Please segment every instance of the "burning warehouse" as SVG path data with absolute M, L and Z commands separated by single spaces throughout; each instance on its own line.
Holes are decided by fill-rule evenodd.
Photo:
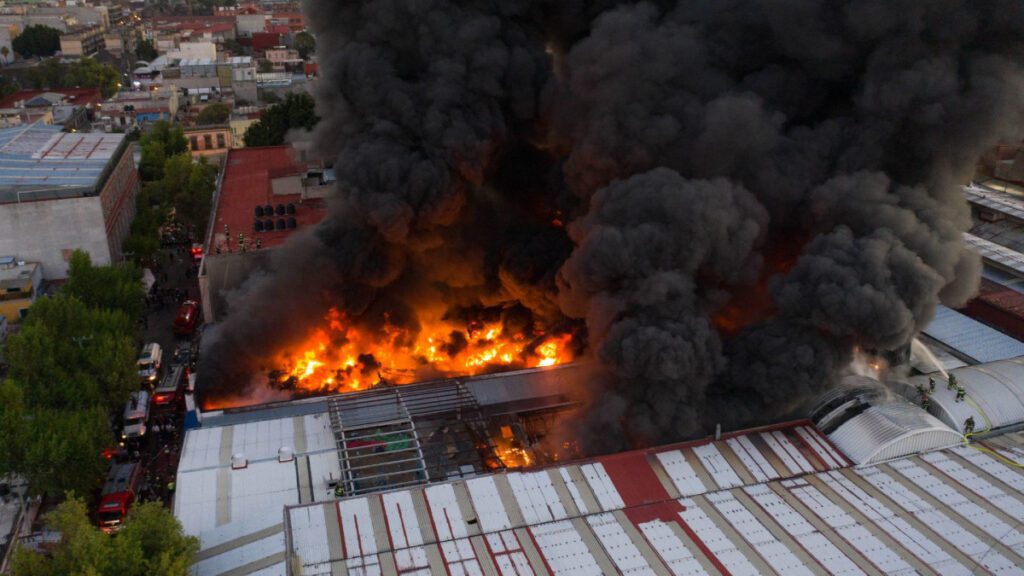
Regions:
M 586 356 L 609 375 L 578 433 L 592 453 L 698 436 L 720 422 L 728 429 L 781 417 L 832 384 L 856 348 L 884 351 L 903 349 L 942 303 L 958 306 L 977 289 L 980 261 L 962 242 L 971 217 L 959 188 L 987 144 L 1015 136 L 1024 110 L 1020 34 L 1023 14 L 1013 2 L 762 2 L 705 3 L 395 2 L 369 4 L 311 0 L 304 5 L 319 43 L 317 147 L 338 178 L 323 221 L 293 235 L 228 302 L 229 314 L 204 338 L 200 386 L 208 407 L 252 403 L 271 386 L 315 393 L 539 366 Z

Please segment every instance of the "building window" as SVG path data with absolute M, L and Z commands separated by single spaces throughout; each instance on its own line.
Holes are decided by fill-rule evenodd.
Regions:
M 198 150 L 198 140 L 197 136 L 191 136 L 190 139 L 191 144 L 191 148 L 194 152 L 194 150 Z
M 204 149 L 208 150 L 213 148 L 212 143 L 212 137 L 210 134 L 206 134 L 203 136 L 204 140 Z
M 218 133 L 217 136 L 217 147 L 220 149 L 226 148 L 225 137 L 223 133 Z

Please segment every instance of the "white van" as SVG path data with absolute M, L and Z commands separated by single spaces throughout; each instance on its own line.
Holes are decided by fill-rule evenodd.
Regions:
M 162 361 L 162 349 L 160 345 L 156 343 L 148 343 L 143 348 L 138 360 L 138 375 L 143 381 L 152 383 L 156 381 L 158 377 Z
M 123 417 L 124 425 L 121 437 L 122 441 L 126 441 L 140 438 L 146 434 L 147 429 L 147 425 L 150 409 L 150 396 L 148 391 L 140 390 L 132 393 L 130 398 L 125 408 Z

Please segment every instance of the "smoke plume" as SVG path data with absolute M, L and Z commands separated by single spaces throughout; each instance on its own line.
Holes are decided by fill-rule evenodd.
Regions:
M 324 223 L 280 249 L 262 272 L 231 296 L 229 316 L 210 334 L 201 372 L 209 396 L 239 394 L 273 351 L 300 339 L 334 306 L 369 330 L 386 320 L 415 329 L 425 310 L 442 309 L 449 315 L 501 308 L 505 321 L 545 330 L 575 322 L 586 324 L 589 351 L 613 378 L 589 410 L 586 439 L 596 451 L 673 440 L 704 432 L 717 421 L 730 428 L 784 416 L 806 398 L 829 387 L 856 347 L 890 351 L 906 344 L 931 318 L 938 303 L 960 304 L 976 290 L 981 262 L 962 243 L 971 216 L 959 190 L 984 149 L 1000 138 L 1018 137 L 1024 108 L 1024 8 L 1017 1 L 937 0 L 597 2 L 396 0 L 389 2 L 307 0 L 304 8 L 319 42 L 318 147 L 332 160 L 339 181 Z

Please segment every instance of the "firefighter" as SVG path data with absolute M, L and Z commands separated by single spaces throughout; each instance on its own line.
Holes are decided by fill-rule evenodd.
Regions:
M 176 487 L 175 481 L 172 477 L 167 483 L 167 490 L 170 495 L 173 495 Z
M 928 380 L 929 388 L 930 393 L 934 393 L 934 392 L 936 388 L 936 382 L 934 378 L 930 376 L 929 376 Z
M 953 390 L 958 388 L 957 380 L 954 374 L 950 374 L 948 378 L 947 385 L 947 390 Z
M 965 400 L 966 390 L 962 387 L 957 386 L 955 401 L 957 402 L 961 402 Z
M 334 496 L 337 498 L 343 498 L 345 495 L 343 484 L 340 482 L 335 485 L 334 491 Z
M 923 385 L 919 384 L 916 387 L 917 392 L 918 390 L 919 395 L 923 397 L 927 395 L 926 390 Z
M 921 401 L 921 408 L 927 411 L 929 407 L 930 403 L 930 396 L 926 394 L 924 396 L 923 394 Z
M 969 434 L 973 433 L 975 429 L 975 421 L 972 415 L 965 420 L 964 425 L 964 433 Z

